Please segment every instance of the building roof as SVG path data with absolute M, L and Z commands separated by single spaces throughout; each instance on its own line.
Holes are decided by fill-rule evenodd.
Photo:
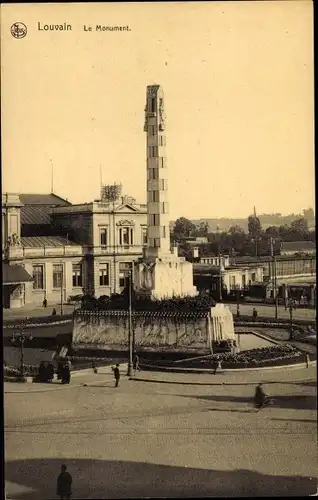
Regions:
M 298 241 L 294 242 L 282 242 L 281 248 L 281 252 L 287 251 L 288 252 L 301 252 L 312 251 L 316 249 L 316 246 L 314 242 L 310 241 Z
M 38 205 L 34 206 L 21 206 L 21 224 L 24 225 L 50 225 L 51 223 L 50 215 L 51 211 L 51 206 L 46 205 L 42 206 Z
M 76 243 L 70 241 L 65 238 L 58 236 L 36 236 L 32 237 L 21 237 L 21 243 L 22 247 L 54 247 L 76 245 Z
M 64 199 L 53 193 L 47 194 L 30 194 L 19 194 L 21 202 L 25 205 L 35 205 L 64 206 L 68 206 L 72 203 Z
M 50 213 L 52 208 L 58 206 L 71 206 L 71 203 L 64 199 L 52 193 L 50 194 L 20 194 L 20 199 L 23 205 L 21 208 L 21 225 L 50 225 L 51 223 Z
M 2 263 L 2 273 L 3 277 L 2 280 L 4 285 L 17 284 L 26 282 L 33 281 L 33 279 L 22 266 L 16 265 L 14 265 L 10 266 L 10 265 L 6 263 Z

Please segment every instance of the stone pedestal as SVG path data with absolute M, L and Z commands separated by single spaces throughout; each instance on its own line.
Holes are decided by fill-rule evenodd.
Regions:
M 148 296 L 155 299 L 163 299 L 167 298 L 193 296 L 197 295 L 196 287 L 193 286 L 193 275 L 192 264 L 184 259 L 173 254 L 169 254 L 160 258 L 156 258 L 152 260 L 143 260 L 137 263 L 134 267 L 134 288 L 137 293 Z
M 214 341 L 224 340 L 228 339 L 231 340 L 235 340 L 234 324 L 233 320 L 233 316 L 228 306 L 223 304 L 216 304 L 216 306 L 211 308 L 211 336 Z

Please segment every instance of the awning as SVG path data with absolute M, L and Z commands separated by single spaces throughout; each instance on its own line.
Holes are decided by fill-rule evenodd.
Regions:
M 33 281 L 33 279 L 23 267 L 19 265 L 10 265 L 2 262 L 2 281 L 3 285 L 10 285 L 23 283 Z

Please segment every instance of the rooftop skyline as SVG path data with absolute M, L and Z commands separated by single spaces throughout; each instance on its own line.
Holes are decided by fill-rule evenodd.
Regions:
M 313 57 L 312 2 L 253 2 L 197 4 L 95 4 L 93 10 L 86 4 L 20 5 L 20 18 L 29 28 L 24 40 L 15 40 L 10 33 L 10 26 L 17 21 L 11 5 L 2 6 L 2 140 L 3 191 L 45 193 L 51 192 L 51 164 L 54 168 L 54 192 L 74 203 L 88 202 L 100 197 L 100 169 L 104 183 L 122 182 L 124 194 L 134 196 L 140 204 L 146 202 L 146 135 L 143 130 L 146 85 L 157 83 L 163 87 L 167 120 L 167 152 L 169 175 L 170 218 L 248 217 L 255 204 L 258 213 L 301 213 L 303 209 L 314 205 L 313 81 Z M 131 32 L 84 32 L 83 26 L 93 26 L 104 21 L 110 24 L 130 25 Z M 61 23 L 61 19 L 73 26 L 70 32 L 39 32 L 37 22 Z

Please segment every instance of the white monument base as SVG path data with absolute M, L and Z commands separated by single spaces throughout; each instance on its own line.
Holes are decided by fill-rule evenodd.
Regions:
M 216 341 L 228 339 L 231 340 L 235 340 L 234 324 L 233 320 L 233 316 L 228 306 L 223 304 L 217 304 L 211 308 L 211 332 L 213 340 Z
M 134 265 L 134 288 L 137 293 L 151 297 L 158 300 L 176 297 L 197 296 L 197 291 L 193 284 L 193 273 L 192 264 L 184 259 L 172 253 L 152 260 L 144 260 Z

